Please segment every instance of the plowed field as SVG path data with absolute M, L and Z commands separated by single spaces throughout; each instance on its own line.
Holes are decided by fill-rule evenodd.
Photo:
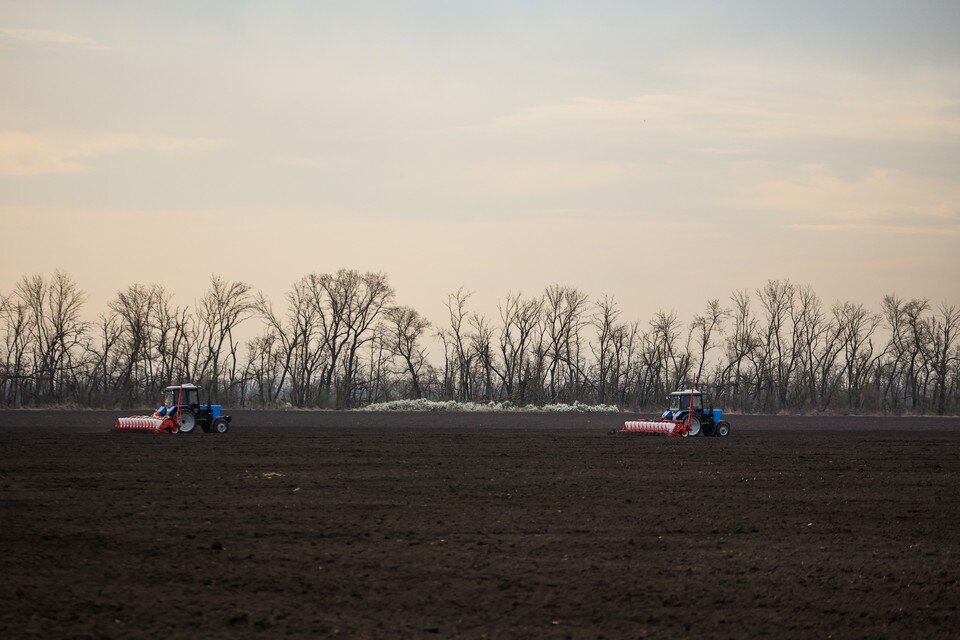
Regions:
M 118 412 L 0 411 L 0 638 L 116 637 L 185 638 L 279 636 L 536 638 L 705 637 L 847 637 L 956 638 L 960 631 L 960 419 L 733 417 L 729 439 L 606 434 L 626 415 L 396 414 L 316 412 L 236 412 L 230 433 L 167 436 L 109 431 Z

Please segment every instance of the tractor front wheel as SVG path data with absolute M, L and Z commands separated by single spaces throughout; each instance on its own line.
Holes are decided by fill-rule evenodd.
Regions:
M 229 429 L 229 424 L 226 420 L 222 418 L 217 418 L 212 424 L 212 428 L 214 432 L 221 434 L 226 433 Z
M 722 421 L 717 424 L 716 429 L 716 435 L 720 437 L 727 437 L 730 432 L 730 425 L 727 421 Z

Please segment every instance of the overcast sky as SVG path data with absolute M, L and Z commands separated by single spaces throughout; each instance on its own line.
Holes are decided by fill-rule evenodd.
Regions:
M 135 281 L 161 283 L 189 304 L 213 273 L 245 281 L 277 298 L 299 276 L 345 267 L 388 272 L 401 301 L 440 321 L 444 295 L 460 286 L 476 291 L 475 306 L 489 313 L 508 291 L 531 293 L 558 282 L 617 297 L 629 315 L 644 320 L 660 307 L 689 316 L 707 300 L 778 277 L 813 285 L 827 303 L 846 298 L 877 309 L 884 292 L 960 304 L 960 6 L 958 2 L 602 2 L 18 2 L 0 1 L 0 292 L 9 292 L 22 274 L 63 269 L 76 276 L 97 312 L 117 290 Z

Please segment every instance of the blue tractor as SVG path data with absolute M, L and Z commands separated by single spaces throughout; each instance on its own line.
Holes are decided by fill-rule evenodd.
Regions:
M 221 404 L 200 404 L 200 388 L 193 384 L 185 383 L 178 386 L 168 386 L 164 392 L 164 404 L 156 410 L 155 417 L 169 417 L 173 419 L 181 433 L 192 433 L 198 425 L 206 433 L 225 433 L 229 430 L 231 416 L 223 415 Z
M 693 416 L 688 425 L 688 435 L 693 436 L 699 435 L 725 437 L 730 434 L 730 425 L 723 417 L 723 410 L 711 407 L 704 411 L 702 393 L 694 389 L 686 389 L 671 393 L 669 397 L 670 404 L 668 409 L 661 414 L 662 419 L 678 421 L 686 423 L 691 409 L 691 398 L 692 396 Z

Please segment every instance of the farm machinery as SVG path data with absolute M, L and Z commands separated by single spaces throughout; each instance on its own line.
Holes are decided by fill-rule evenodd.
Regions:
M 660 419 L 650 420 L 626 421 L 618 433 L 655 433 L 685 437 L 699 435 L 725 437 L 730 434 L 730 425 L 723 417 L 722 409 L 712 408 L 704 410 L 702 393 L 695 389 L 687 389 L 671 393 L 669 397 L 669 408 L 661 413 Z
M 163 403 L 151 416 L 118 417 L 116 430 L 137 430 L 171 434 L 180 432 L 191 433 L 198 427 L 205 433 L 225 433 L 229 430 L 231 416 L 223 415 L 221 404 L 200 404 L 200 388 L 193 384 L 185 383 L 180 385 L 169 386 L 165 389 Z

